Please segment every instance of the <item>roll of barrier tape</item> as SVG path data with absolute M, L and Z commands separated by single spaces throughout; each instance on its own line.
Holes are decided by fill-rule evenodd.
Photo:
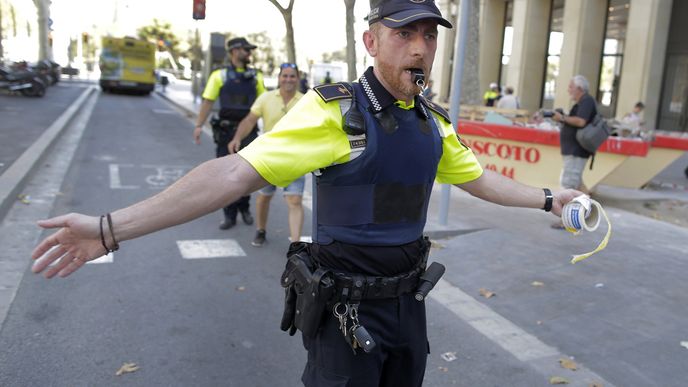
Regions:
M 577 236 L 583 230 L 591 232 L 595 231 L 598 227 L 600 222 L 600 214 L 604 217 L 608 225 L 607 232 L 604 238 L 597 247 L 597 248 L 590 252 L 573 256 L 571 263 L 574 264 L 589 257 L 605 248 L 611 235 L 611 224 L 605 211 L 599 203 L 585 195 L 581 195 L 573 199 L 563 207 L 561 218 L 566 230 Z

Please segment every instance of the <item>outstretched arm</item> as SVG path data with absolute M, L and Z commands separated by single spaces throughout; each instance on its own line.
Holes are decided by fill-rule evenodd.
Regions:
M 216 210 L 268 184 L 248 162 L 236 154 L 208 161 L 195 168 L 168 188 L 156 195 L 123 209 L 112 212 L 112 219 L 114 238 L 119 242 L 142 236 L 153 232 L 189 221 Z M 37 222 L 40 227 L 47 228 L 60 228 L 57 232 L 45 238 L 33 251 L 32 258 L 35 260 L 46 254 L 32 266 L 35 273 L 43 272 L 52 262 L 59 260 L 55 266 L 49 268 L 45 273 L 46 279 L 58 274 L 62 277 L 67 276 L 87 262 L 101 256 L 106 253 L 102 243 L 99 218 L 73 213 Z M 103 231 L 106 245 L 111 249 L 115 244 L 106 221 L 103 221 Z
M 457 186 L 474 196 L 490 202 L 506 206 L 533 208 L 543 208 L 545 203 L 545 194 L 542 188 L 538 188 L 522 184 L 511 179 L 503 176 L 493 171 L 486 169 L 478 179 Z M 560 216 L 564 205 L 576 197 L 584 193 L 570 189 L 558 191 L 553 191 L 553 198 L 552 213 L 557 216 Z

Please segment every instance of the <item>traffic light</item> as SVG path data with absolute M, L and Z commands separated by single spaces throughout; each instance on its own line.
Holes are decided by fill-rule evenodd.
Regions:
M 197 20 L 201 20 L 205 19 L 206 1 L 204 0 L 193 0 L 193 19 Z

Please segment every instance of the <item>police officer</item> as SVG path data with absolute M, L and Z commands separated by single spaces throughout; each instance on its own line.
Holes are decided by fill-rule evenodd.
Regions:
M 423 74 L 429 75 L 434 59 L 438 26 L 451 27 L 431 0 L 373 0 L 363 41 L 375 63 L 353 84 L 338 83 L 318 86 L 304 96 L 272 130 L 235 155 L 205 162 L 165 191 L 148 200 L 112 213 L 101 233 L 98 226 L 108 218 L 72 214 L 39 222 L 40 227 L 61 229 L 41 242 L 33 252 L 34 260 L 49 252 L 33 266 L 34 273 L 46 269 L 45 277 L 65 276 L 124 241 L 201 216 L 221 204 L 269 184 L 284 186 L 306 172 L 318 170 L 313 244 L 305 249 L 320 273 L 329 272 L 335 284 L 329 288 L 334 294 L 313 333 L 300 326 L 309 358 L 301 380 L 307 386 L 421 386 L 428 352 L 424 302 L 414 299 L 412 283 L 423 271 L 428 247 L 422 236 L 433 181 L 454 184 L 473 195 L 501 205 L 540 208 L 560 216 L 563 205 L 582 193 L 571 189 L 558 191 L 526 186 L 481 167 L 471 150 L 460 142 L 444 110 L 420 97 Z M 366 327 L 370 340 L 356 340 L 360 326 Z M 219 180 L 221 189 L 210 189 Z M 60 258 L 56 266 L 47 266 Z
M 239 122 L 249 113 L 251 106 L 257 97 L 265 91 L 262 74 L 254 69 L 249 67 L 251 51 L 257 47 L 251 44 L 242 36 L 228 41 L 227 46 L 230 62 L 228 66 L 212 71 L 202 96 L 203 100 L 193 134 L 196 143 L 199 144 L 202 127 L 210 113 L 216 98 L 220 97 L 220 106 L 219 117 L 212 118 L 213 136 L 216 145 L 216 157 L 222 157 L 229 154 L 228 145 L 235 133 Z M 246 195 L 223 208 L 224 219 L 219 228 L 225 230 L 233 227 L 236 223 L 237 213 L 241 212 L 243 221 L 248 225 L 253 224 L 253 218 L 250 212 L 249 205 L 250 195 Z M 254 126 L 252 131 L 241 143 L 242 148 L 247 145 L 257 136 L 258 127 Z

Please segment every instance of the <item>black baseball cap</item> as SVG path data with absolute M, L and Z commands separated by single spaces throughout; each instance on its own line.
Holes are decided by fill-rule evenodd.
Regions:
M 251 50 L 257 48 L 257 46 L 250 44 L 246 39 L 242 37 L 237 37 L 239 38 L 234 38 L 229 40 L 227 43 L 227 49 L 230 50 L 237 48 L 242 48 Z
M 438 23 L 443 26 L 449 28 L 453 27 L 451 23 L 442 17 L 441 13 L 435 4 L 434 0 L 370 0 L 370 12 L 367 18 L 369 25 L 379 21 L 389 28 L 400 28 L 412 22 L 423 19 L 437 19 Z

